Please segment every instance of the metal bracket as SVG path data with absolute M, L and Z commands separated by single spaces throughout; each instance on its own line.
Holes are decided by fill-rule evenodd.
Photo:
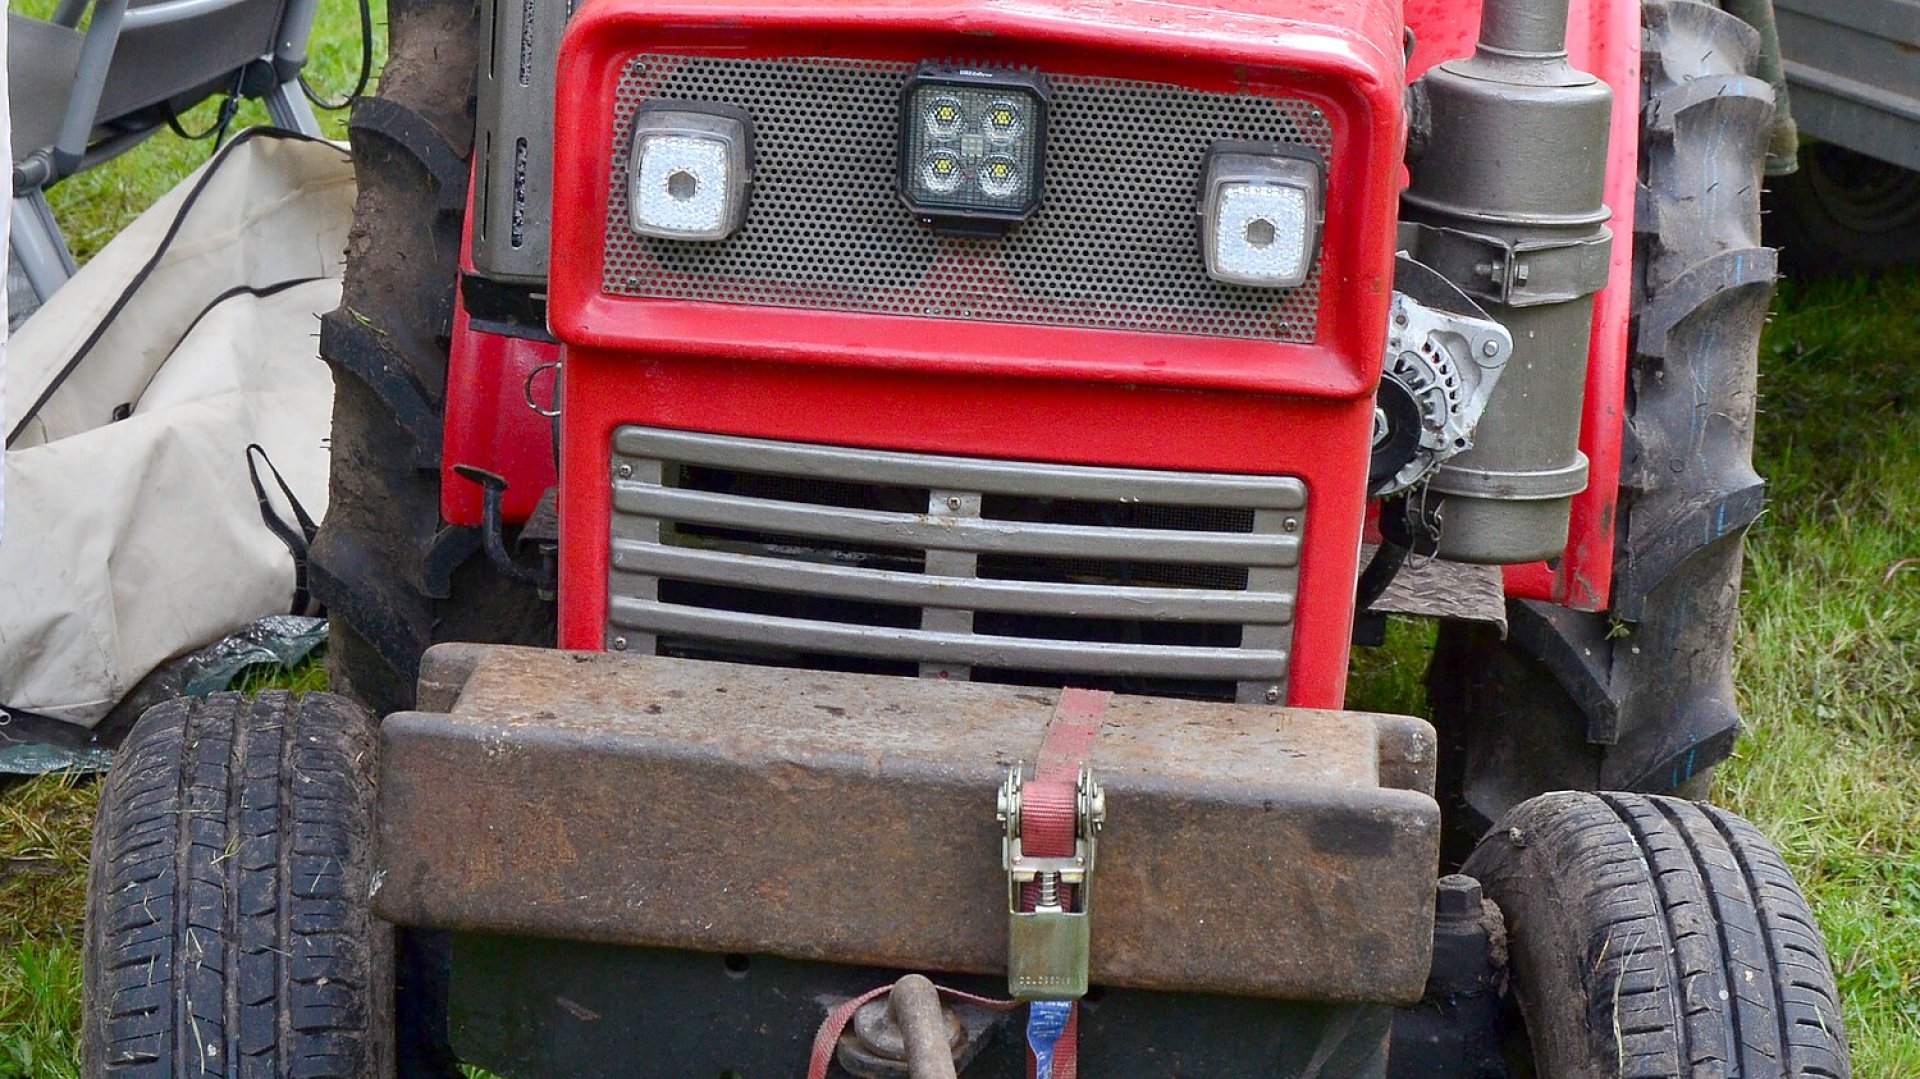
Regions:
M 1577 239 L 1510 241 L 1479 233 L 1414 223 L 1419 260 L 1459 286 L 1475 299 L 1511 307 L 1523 307 L 1568 302 L 1599 291 L 1608 280 L 1612 242 L 1611 232 L 1602 226 L 1598 234 Z
M 483 547 L 490 562 L 498 572 L 509 579 L 535 585 L 543 593 L 557 586 L 556 575 L 550 565 L 523 565 L 515 561 L 505 547 L 503 518 L 501 506 L 504 493 L 509 485 L 503 477 L 476 466 L 460 463 L 452 467 L 456 474 L 481 486 L 483 499 L 483 523 L 480 530 Z

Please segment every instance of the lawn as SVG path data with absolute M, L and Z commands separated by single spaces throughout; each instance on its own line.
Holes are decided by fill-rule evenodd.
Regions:
M 1739 677 L 1749 733 L 1716 781 L 1716 799 L 1750 817 L 1778 842 L 1806 888 L 1824 927 L 1844 995 L 1857 1075 L 1865 1079 L 1920 1077 L 1920 721 L 1913 702 L 1920 699 L 1920 273 L 1872 279 L 1841 279 L 1783 285 L 1764 347 L 1759 463 L 1773 484 L 1773 501 L 1750 538 Z M 75 1076 L 80 923 L 94 783 L 51 776 L 0 792 L 0 1075 Z M 89 256 L 162 190 L 205 159 L 211 144 L 162 135 L 109 167 L 56 188 L 52 200 L 78 256 Z M 1356 701 L 1419 712 L 1427 632 L 1417 623 L 1396 623 L 1387 649 L 1356 652 Z M 315 80 L 326 94 L 350 87 L 358 58 L 357 17 L 350 4 L 329 0 L 315 35 Z M 213 119 L 210 105 L 187 119 L 191 131 Z M 258 106 L 248 106 L 238 122 L 264 120 Z

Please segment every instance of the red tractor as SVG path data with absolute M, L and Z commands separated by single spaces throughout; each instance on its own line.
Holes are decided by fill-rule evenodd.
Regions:
M 129 739 L 102 798 L 89 919 L 85 1053 L 95 1075 L 447 1075 L 457 1059 L 502 1075 L 791 1076 L 1847 1076 L 1839 1003 L 1819 933 L 1783 862 L 1751 825 L 1694 798 L 1738 731 L 1730 669 L 1743 533 L 1763 504 L 1751 458 L 1756 349 L 1776 266 L 1758 240 L 1761 167 L 1777 117 L 1754 24 L 1699 0 L 592 0 L 395 0 L 381 96 L 358 102 L 351 127 L 361 189 L 342 306 L 321 328 L 337 383 L 331 510 L 312 552 L 314 591 L 331 609 L 334 695 L 219 697 L 156 708 Z M 1388 612 L 1439 619 L 1427 721 L 1344 709 L 1350 646 L 1378 640 Z

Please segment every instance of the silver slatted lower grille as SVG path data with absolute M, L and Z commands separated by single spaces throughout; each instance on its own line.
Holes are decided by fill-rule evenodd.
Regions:
M 1274 700 L 1284 694 L 1305 504 L 1304 486 L 1288 477 L 1160 472 L 881 452 L 627 426 L 616 431 L 607 636 L 609 647 L 747 661 L 1030 683 L 1104 684 L 1136 691 Z
M 1299 342 L 1316 340 L 1319 270 L 1299 288 L 1278 290 L 1220 284 L 1206 275 L 1197 212 L 1205 152 L 1216 140 L 1283 141 L 1331 154 L 1332 128 L 1324 113 L 1308 100 L 1249 93 L 1208 92 L 1161 83 L 1052 74 L 1043 199 L 1034 216 L 1004 237 L 987 240 L 938 235 L 916 220 L 897 194 L 898 114 L 910 64 L 813 56 L 758 59 L 655 54 L 636 55 L 618 82 L 603 273 L 604 291 L 619 295 Z M 756 170 L 744 222 L 738 235 L 721 243 L 690 243 L 639 237 L 628 226 L 625 179 L 633 111 L 647 99 L 718 102 L 744 108 L 755 120 Z

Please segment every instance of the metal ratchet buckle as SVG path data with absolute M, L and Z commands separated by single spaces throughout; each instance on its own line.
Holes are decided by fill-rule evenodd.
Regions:
M 1013 998 L 1027 1001 L 1076 1000 L 1088 992 L 1091 897 L 1097 835 L 1105 820 L 1104 793 L 1086 766 L 1080 767 L 1076 787 L 1075 852 L 1070 856 L 1029 856 L 1022 849 L 1021 818 L 1023 779 L 1018 764 L 1010 769 L 998 796 L 996 818 L 1004 824 L 1003 863 L 1008 875 L 1009 948 L 1008 963 L 1009 992 Z M 1040 895 L 1033 911 L 1020 910 L 1024 884 L 1035 884 Z M 1072 886 L 1071 896 L 1063 895 L 1062 886 Z

